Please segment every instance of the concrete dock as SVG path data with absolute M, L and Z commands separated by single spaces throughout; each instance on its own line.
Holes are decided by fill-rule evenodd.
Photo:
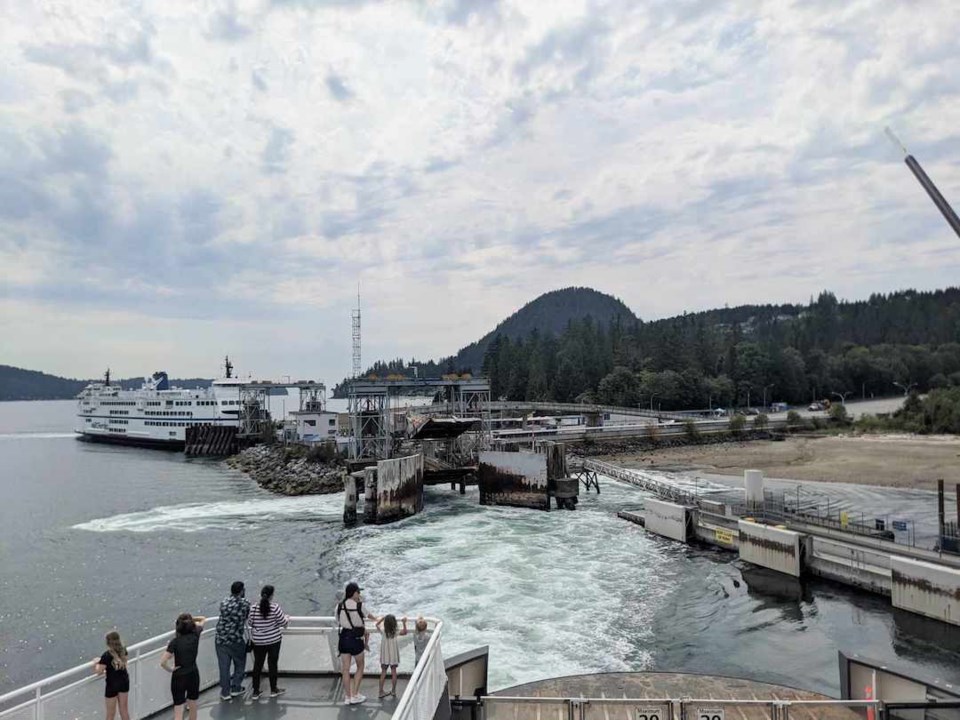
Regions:
M 599 473 L 631 483 L 659 497 L 645 499 L 643 511 L 639 513 L 647 531 L 683 543 L 698 542 L 736 552 L 744 562 L 796 579 L 809 575 L 828 579 L 890 597 L 893 607 L 960 627 L 960 555 L 901 544 L 861 524 L 826 522 L 811 513 L 779 504 L 771 515 L 761 473 L 752 469 L 746 472 L 743 501 L 718 502 L 654 477 L 629 471 L 602 461 L 588 460 L 584 464 Z M 620 518 L 639 523 L 638 518 L 620 512 Z

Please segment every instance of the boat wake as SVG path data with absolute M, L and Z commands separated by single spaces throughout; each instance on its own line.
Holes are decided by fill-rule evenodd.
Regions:
M 77 435 L 75 433 L 27 432 L 22 433 L 0 433 L 0 441 L 7 440 L 45 439 L 54 439 L 73 438 Z
M 230 530 L 247 529 L 281 521 L 310 521 L 326 523 L 341 520 L 343 499 L 341 494 L 321 496 L 308 496 L 242 500 L 162 506 L 143 511 L 119 514 L 109 517 L 95 519 L 75 525 L 73 529 L 103 533 L 127 531 L 142 533 L 161 531 L 195 532 L 212 529 Z

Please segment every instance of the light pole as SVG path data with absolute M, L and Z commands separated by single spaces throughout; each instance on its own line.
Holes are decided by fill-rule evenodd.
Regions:
M 917 384 L 915 383 L 902 384 L 898 382 L 894 381 L 893 384 L 897 387 L 903 390 L 904 394 L 904 398 L 908 396 L 911 389 L 915 388 Z
M 839 397 L 841 400 L 841 404 L 845 407 L 845 397 L 851 394 L 853 391 L 848 391 L 844 393 L 832 392 L 831 395 Z
M 775 387 L 775 384 L 770 384 L 763 387 L 763 406 L 765 412 L 767 409 L 767 390 Z
M 654 408 L 653 407 L 653 401 L 656 396 L 657 398 L 656 394 L 651 394 L 650 399 L 650 411 L 652 412 Z

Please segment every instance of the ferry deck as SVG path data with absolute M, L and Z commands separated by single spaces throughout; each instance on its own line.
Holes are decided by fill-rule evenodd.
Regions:
M 202 686 L 197 718 L 221 720 L 307 720 L 652 720 L 960 720 L 960 689 L 935 680 L 919 680 L 856 656 L 839 655 L 843 700 L 808 691 L 740 678 L 665 672 L 601 673 L 545 679 L 489 694 L 487 687 L 488 652 L 486 647 L 445 659 L 442 652 L 443 622 L 427 618 L 433 633 L 420 661 L 415 666 L 411 637 L 401 637 L 401 668 L 413 668 L 400 676 L 396 695 L 378 699 L 379 666 L 374 634 L 361 692 L 368 698 L 363 704 L 345 705 L 336 647 L 336 629 L 333 617 L 294 617 L 285 631 L 280 659 L 280 686 L 287 692 L 275 698 L 251 699 L 249 677 L 245 695 L 224 702 L 220 698 L 214 637 L 216 618 L 209 619 L 202 634 L 198 660 Z M 103 679 L 93 674 L 92 665 L 87 663 L 0 696 L 0 720 L 72 720 L 104 718 Z M 129 647 L 130 719 L 174 718 L 169 691 L 170 676 L 158 664 L 172 631 Z M 269 687 L 264 676 L 262 690 Z

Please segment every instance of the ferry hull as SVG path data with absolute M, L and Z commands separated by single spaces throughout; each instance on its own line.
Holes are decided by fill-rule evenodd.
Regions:
M 78 441 L 117 445 L 174 451 L 182 451 L 185 446 L 184 440 L 169 439 L 169 440 L 144 437 L 134 437 L 121 435 L 91 434 L 77 432 Z

